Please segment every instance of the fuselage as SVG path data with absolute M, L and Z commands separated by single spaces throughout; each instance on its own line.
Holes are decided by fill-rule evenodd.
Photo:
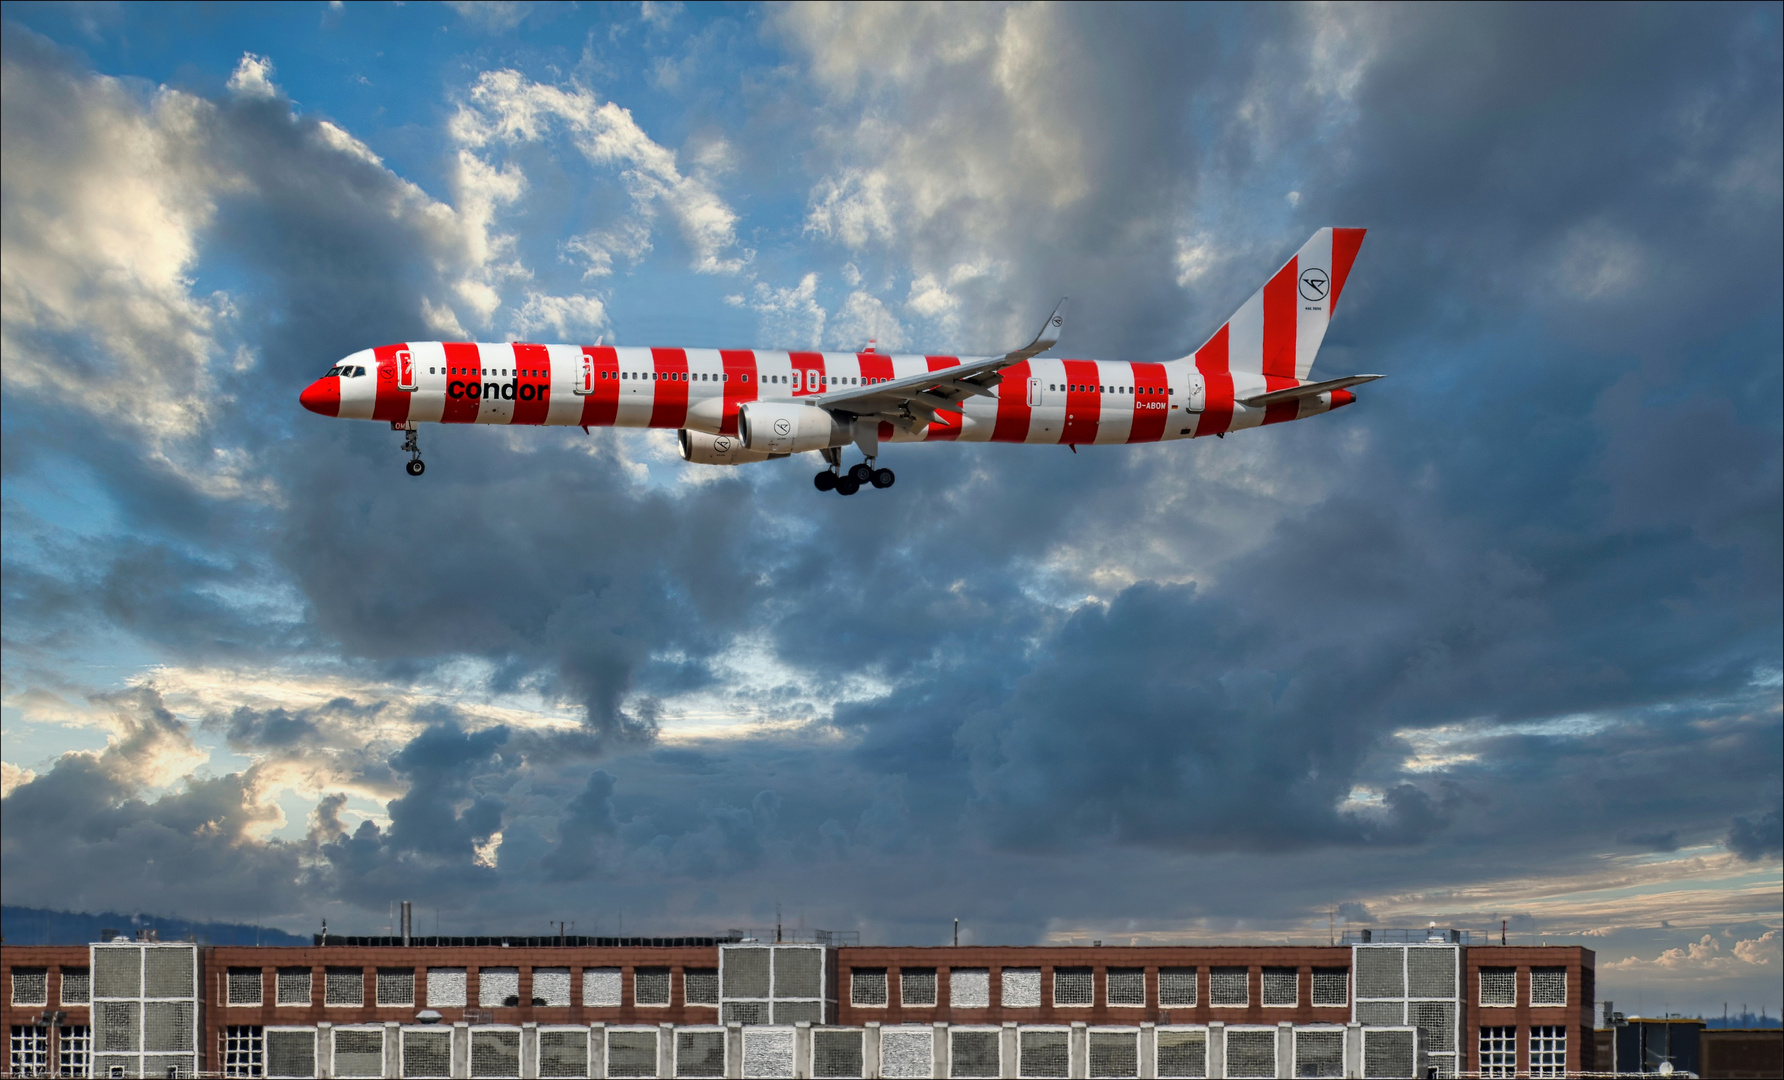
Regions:
M 445 423 L 684 429 L 718 435 L 736 435 L 740 406 L 757 401 L 787 403 L 960 366 L 961 356 L 484 343 L 411 342 L 363 350 L 344 359 L 301 393 L 303 406 L 322 415 L 406 424 Z M 881 424 L 880 439 L 889 442 L 954 441 L 1084 445 L 1152 442 L 1216 434 L 1323 413 L 1354 400 L 1343 389 L 1264 406 L 1248 406 L 1239 400 L 1283 386 L 1281 378 L 1228 370 L 1201 357 L 1158 363 L 1034 358 L 1003 368 L 995 385 L 935 414 L 934 422 L 907 425 Z

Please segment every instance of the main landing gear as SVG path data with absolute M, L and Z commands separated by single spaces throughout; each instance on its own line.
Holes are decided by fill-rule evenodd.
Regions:
M 823 452 L 831 467 L 816 474 L 813 485 L 821 492 L 834 490 L 843 495 L 853 495 L 867 485 L 882 489 L 890 488 L 895 482 L 895 472 L 886 468 L 875 468 L 871 459 L 856 464 L 845 471 L 841 470 L 839 450 L 831 449 Z
M 418 441 L 418 432 L 413 426 L 405 428 L 405 438 L 402 448 L 412 456 L 405 466 L 407 473 L 412 476 L 421 476 L 425 470 L 425 464 L 421 458 Z

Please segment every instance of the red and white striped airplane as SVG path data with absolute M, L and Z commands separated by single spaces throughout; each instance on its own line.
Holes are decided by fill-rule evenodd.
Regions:
M 975 357 L 854 353 L 559 345 L 414 342 L 363 350 L 340 361 L 299 395 L 303 407 L 325 416 L 383 421 L 404 432 L 409 474 L 423 474 L 416 426 L 422 422 L 678 429 L 683 458 L 696 464 L 735 465 L 817 451 L 828 464 L 814 479 L 819 490 L 853 494 L 864 485 L 891 487 L 895 474 L 876 465 L 882 443 L 991 441 L 1070 446 L 1152 442 L 1213 435 L 1322 414 L 1355 400 L 1347 388 L 1382 377 L 1368 374 L 1310 382 L 1311 367 L 1364 235 L 1364 229 L 1321 229 L 1202 347 L 1175 361 L 1151 363 L 1042 358 L 1056 344 L 1063 322 L 1063 300 L 1031 344 L 1004 354 Z M 852 443 L 865 459 L 843 472 L 842 453 Z

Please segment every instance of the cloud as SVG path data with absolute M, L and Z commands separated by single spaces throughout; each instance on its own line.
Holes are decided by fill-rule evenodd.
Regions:
M 1735 817 L 1726 841 L 1728 849 L 1746 861 L 1758 861 L 1784 853 L 1784 823 L 1779 810 L 1775 807 L 1754 818 L 1742 816 Z
M 1723 976 L 1749 968 L 1776 969 L 1784 955 L 1778 930 L 1770 930 L 1754 938 L 1738 941 L 1727 951 L 1717 937 L 1706 933 L 1699 940 L 1666 950 L 1650 960 L 1633 957 L 1603 965 L 1605 970 L 1621 973 L 1645 971 L 1676 978 L 1705 978 Z

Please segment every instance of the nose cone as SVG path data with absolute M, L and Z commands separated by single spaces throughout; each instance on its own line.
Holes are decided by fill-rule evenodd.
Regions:
M 340 387 L 338 377 L 329 376 L 317 380 L 304 389 L 299 396 L 300 403 L 308 410 L 321 415 L 332 417 L 338 416 L 340 403 Z

